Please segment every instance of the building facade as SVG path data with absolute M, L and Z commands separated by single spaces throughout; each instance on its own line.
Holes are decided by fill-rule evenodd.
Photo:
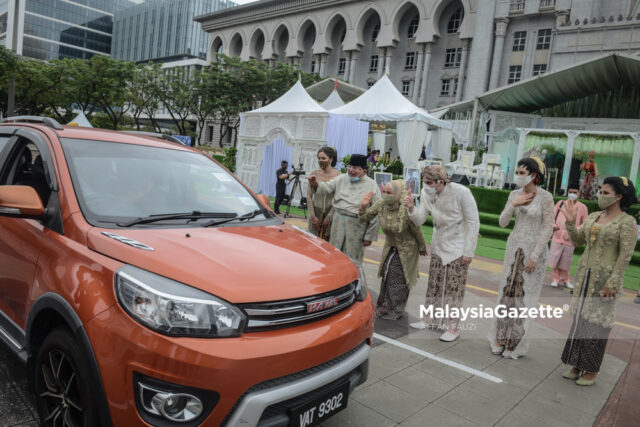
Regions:
M 44 60 L 60 58 L 89 58 L 95 55 L 110 55 L 114 12 L 136 4 L 128 0 L 0 0 L 0 43 L 26 57 Z
M 195 16 L 228 8 L 236 5 L 231 0 L 146 0 L 145 2 L 130 8 L 115 13 L 113 35 L 111 50 L 113 58 L 135 61 L 164 60 L 175 60 L 187 58 L 196 58 L 205 59 L 207 48 L 207 34 L 203 32 L 198 24 L 192 20 Z
M 373 84 L 386 72 L 402 93 L 419 106 L 431 109 L 471 98 L 486 91 L 612 52 L 637 53 L 640 49 L 640 0 L 323 0 L 264 0 L 233 8 L 196 17 L 208 35 L 207 61 L 213 60 L 217 52 L 248 59 L 253 58 L 264 61 L 284 61 L 299 65 L 305 71 L 336 77 L 365 88 Z

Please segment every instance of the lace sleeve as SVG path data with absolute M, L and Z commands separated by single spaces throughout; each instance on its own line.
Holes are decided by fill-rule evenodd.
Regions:
M 368 222 L 370 221 L 377 216 L 382 205 L 383 201 L 380 199 L 374 203 L 368 208 L 366 210 L 359 213 L 359 218 L 360 222 Z
M 553 234 L 554 212 L 554 206 L 553 197 L 547 193 L 542 201 L 542 223 L 540 231 L 538 241 L 531 255 L 531 259 L 535 261 L 538 260 L 544 249 L 547 245 Z
M 591 224 L 597 217 L 598 213 L 593 213 L 594 217 L 592 221 L 588 216 L 582 225 L 578 227 L 575 221 L 571 222 L 568 221 L 565 223 L 567 231 L 572 242 L 575 247 L 580 246 L 586 244 L 586 234 L 590 225 L 586 224 Z
M 636 242 L 638 233 L 636 222 L 632 217 L 627 215 L 627 218 L 623 219 L 619 229 L 620 234 L 619 241 L 619 255 L 614 265 L 612 273 L 605 284 L 605 287 L 611 290 L 615 290 L 618 292 L 622 292 L 623 288 L 623 280 L 625 271 L 632 257 Z
M 515 210 L 515 207 L 513 207 L 512 203 L 516 196 L 515 195 L 516 191 L 512 191 L 509 195 L 508 200 L 499 218 L 499 223 L 500 227 L 504 228 L 508 226 L 511 219 Z
M 418 245 L 418 251 L 426 251 L 426 243 L 422 231 L 422 227 L 414 224 L 407 216 L 408 228 L 411 233 L 416 241 Z

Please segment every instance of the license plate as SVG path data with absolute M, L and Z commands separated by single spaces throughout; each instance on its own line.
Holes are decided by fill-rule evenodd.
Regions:
M 324 395 L 310 402 L 292 410 L 291 415 L 290 427 L 310 427 L 318 424 L 342 410 L 346 408 L 350 389 L 350 381 L 335 388 Z

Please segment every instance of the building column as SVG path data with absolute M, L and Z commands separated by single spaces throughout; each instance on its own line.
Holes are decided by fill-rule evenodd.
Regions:
M 462 39 L 462 49 L 461 62 L 458 77 L 458 82 L 456 96 L 456 102 L 461 101 L 462 97 L 466 74 L 466 68 L 469 48 L 470 46 L 470 39 Z
M 392 49 L 389 47 L 386 48 L 385 67 L 384 72 L 388 75 L 390 75 L 390 65 L 391 61 Z
M 509 18 L 500 18 L 495 21 L 496 28 L 495 29 L 495 35 L 493 56 L 493 60 L 491 70 L 489 90 L 497 88 L 501 68 L 503 51 L 506 32 L 509 21 Z
M 348 77 L 348 82 L 352 84 L 354 84 L 355 78 L 355 74 L 358 61 L 358 51 L 354 50 L 349 53 L 351 53 L 351 57 L 350 70 Z
M 563 172 L 562 177 L 561 186 L 566 195 L 568 189 L 571 166 L 574 150 L 574 142 L 576 137 L 579 133 L 576 131 L 567 131 L 566 134 L 568 138 L 567 144 L 565 152 L 565 159 L 563 167 Z
M 635 185 L 637 177 L 640 159 L 640 133 L 636 133 L 631 135 L 634 140 L 634 151 L 633 153 L 631 167 L 629 175 L 629 180 Z
M 320 73 L 319 73 L 321 77 L 325 77 L 325 71 L 326 59 L 326 55 L 327 54 L 324 53 L 320 54 Z
M 415 74 L 414 87 L 412 98 L 412 102 L 417 105 L 419 101 L 420 87 L 422 75 L 423 62 L 424 58 L 424 46 L 419 44 L 418 49 L 418 55 L 417 66 Z
M 351 51 L 346 51 L 345 67 L 344 74 L 344 80 L 349 81 L 349 77 L 351 68 L 352 56 Z
M 426 97 L 428 81 L 429 70 L 431 58 L 431 54 L 433 46 L 433 43 L 426 43 L 425 46 L 424 62 L 422 78 L 422 83 L 420 91 L 420 96 L 419 107 L 425 107 L 426 103 Z
M 381 50 L 380 51 L 378 59 L 378 67 L 377 80 L 380 80 L 384 73 L 384 67 L 386 50 L 389 48 L 384 47 L 379 49 Z

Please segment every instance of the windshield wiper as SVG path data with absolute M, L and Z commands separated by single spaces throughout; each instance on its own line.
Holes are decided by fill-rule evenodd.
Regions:
M 271 217 L 269 210 L 265 208 L 261 208 L 248 213 L 241 216 L 237 216 L 232 218 L 228 218 L 220 220 L 213 220 L 202 224 L 202 227 L 207 227 L 220 225 L 226 223 L 233 221 L 240 220 L 238 221 L 248 220 L 257 216 L 263 213 L 267 218 Z
M 191 211 L 193 212 L 184 213 L 162 214 L 150 215 L 146 217 L 142 217 L 123 223 L 117 223 L 118 226 L 123 227 L 129 227 L 134 225 L 151 223 L 159 221 L 177 219 L 183 219 L 196 220 L 202 218 L 220 218 L 235 219 L 238 214 L 231 212 L 209 212 Z

